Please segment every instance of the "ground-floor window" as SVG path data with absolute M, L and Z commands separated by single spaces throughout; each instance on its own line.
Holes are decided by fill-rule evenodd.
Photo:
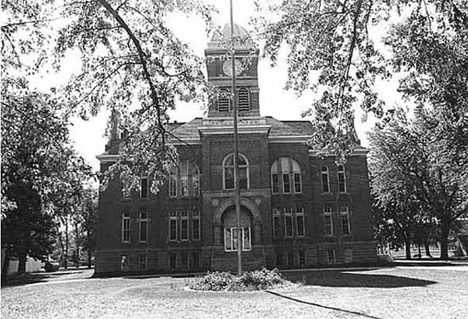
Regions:
M 224 240 L 225 251 L 237 251 L 238 247 L 238 236 L 237 227 L 233 227 L 229 228 L 224 228 L 224 234 L 225 242 Z M 251 227 L 240 227 L 240 239 L 241 249 L 244 251 L 251 251 Z
M 139 269 L 143 270 L 147 269 L 147 256 L 145 255 L 140 255 L 139 258 Z
M 336 262 L 335 249 L 333 248 L 331 248 L 327 250 L 327 260 L 328 264 L 335 264 Z
M 299 250 L 298 253 L 298 261 L 300 266 L 304 266 L 306 263 L 305 251 L 303 250 Z
M 306 263 L 306 257 L 305 250 L 287 250 L 289 251 L 278 252 L 276 255 L 276 265 L 279 266 L 304 266 Z
M 120 267 L 121 271 L 127 271 L 129 268 L 129 260 L 128 255 L 121 255 L 120 258 Z
M 353 250 L 349 248 L 350 249 L 344 249 L 344 262 L 349 263 L 347 262 L 352 262 L 353 260 Z
M 180 269 L 184 270 L 191 269 L 199 269 L 200 265 L 200 254 L 197 252 L 193 253 L 187 252 L 183 252 L 181 253 L 177 253 L 169 254 L 169 265 L 170 269 Z
M 286 253 L 287 259 L 287 265 L 290 266 L 294 266 L 295 262 L 294 257 L 294 251 L 289 251 Z

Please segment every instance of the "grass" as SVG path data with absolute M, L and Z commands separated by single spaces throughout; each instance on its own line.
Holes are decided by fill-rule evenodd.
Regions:
M 2 288 L 2 309 L 1 318 L 200 318 L 398 318 L 468 318 L 468 266 L 451 266 L 449 267 L 400 267 L 361 271 L 313 271 L 305 273 L 291 273 L 287 275 L 290 279 L 303 281 L 303 285 L 293 288 L 246 292 L 212 292 L 188 291 L 184 289 L 187 278 L 160 277 L 156 278 L 121 278 L 93 279 L 65 282 L 60 281 Z

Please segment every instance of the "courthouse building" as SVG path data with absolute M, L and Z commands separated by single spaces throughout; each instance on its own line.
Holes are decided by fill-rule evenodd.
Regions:
M 314 129 L 309 121 L 284 121 L 261 115 L 257 68 L 259 51 L 250 39 L 235 46 L 239 117 L 238 125 L 241 198 L 241 226 L 238 231 L 234 202 L 233 133 L 232 107 L 230 99 L 232 65 L 223 46 L 231 32 L 227 25 L 223 31 L 214 35 L 206 49 L 208 81 L 228 94 L 209 102 L 207 116 L 184 123 L 168 123 L 181 159 L 158 194 L 149 193 L 151 176 L 141 177 L 141 190 L 126 198 L 122 194 L 120 182 L 114 181 L 99 196 L 100 217 L 97 235 L 98 243 L 95 270 L 97 274 L 113 273 L 122 271 L 141 272 L 189 272 L 205 270 L 235 270 L 237 266 L 237 249 L 242 249 L 244 270 L 262 267 L 303 268 L 334 264 L 376 262 L 376 252 L 371 223 L 371 202 L 365 149 L 358 145 L 344 165 L 336 165 L 334 157 L 321 158 L 306 144 Z M 98 156 L 103 172 L 118 156 L 119 135 L 113 133 L 104 153 Z M 235 26 L 235 35 L 249 39 L 243 28 Z M 266 108 L 287 107 L 287 105 L 265 105 Z

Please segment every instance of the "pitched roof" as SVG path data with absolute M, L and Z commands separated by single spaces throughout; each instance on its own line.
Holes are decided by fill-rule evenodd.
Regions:
M 288 136 L 292 137 L 297 136 L 310 136 L 313 132 L 313 127 L 311 122 L 307 121 L 281 121 L 269 116 L 266 119 L 266 124 L 272 127 L 270 128 L 269 136 L 273 137 L 280 136 Z M 176 139 L 185 140 L 199 140 L 200 138 L 198 130 L 199 127 L 203 126 L 203 119 L 198 117 L 186 123 L 168 123 L 168 130 L 174 135 Z
M 311 121 L 280 121 L 272 117 L 268 116 L 267 119 L 267 124 L 271 126 L 271 128 L 269 136 L 308 136 L 312 135 L 313 131 L 313 127 Z

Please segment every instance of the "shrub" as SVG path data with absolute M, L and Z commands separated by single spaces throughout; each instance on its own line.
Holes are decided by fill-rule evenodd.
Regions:
M 188 285 L 189 289 L 208 291 L 247 291 L 271 289 L 272 288 L 287 287 L 293 285 L 292 283 L 282 277 L 276 268 L 271 270 L 264 268 L 262 270 L 248 271 L 246 272 L 240 277 L 235 276 L 227 272 L 217 272 L 209 273 L 203 277 L 199 277 L 189 282 Z

